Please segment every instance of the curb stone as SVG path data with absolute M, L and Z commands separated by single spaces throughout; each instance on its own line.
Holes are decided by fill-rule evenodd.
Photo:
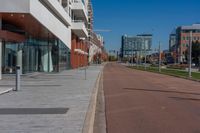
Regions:
M 82 131 L 82 133 L 93 133 L 94 129 L 95 114 L 96 110 L 97 98 L 98 92 L 100 81 L 102 74 L 103 69 L 102 69 L 98 76 L 97 80 L 96 80 L 94 88 L 92 92 L 88 108 L 88 111 L 87 111 L 85 120 L 84 125 Z

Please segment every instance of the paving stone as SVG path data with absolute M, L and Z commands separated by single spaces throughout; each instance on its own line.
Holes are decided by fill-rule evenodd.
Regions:
M 13 109 L 22 108 L 38 108 L 42 109 L 47 108 L 67 108 L 69 109 L 66 114 L 28 114 L 24 114 L 0 115 L 0 131 L 4 133 L 81 133 L 89 103 L 90 97 L 99 73 L 102 70 L 103 66 L 90 66 L 87 71 L 87 80 L 84 80 L 84 70 L 72 70 L 64 71 L 60 73 L 52 74 L 41 73 L 33 75 L 23 75 L 21 83 L 22 84 L 21 89 L 17 92 L 12 92 L 0 95 L 0 110 L 7 108 Z M 0 81 L 0 87 L 4 86 L 14 87 L 15 82 L 15 78 L 11 76 L 5 76 L 3 80 Z

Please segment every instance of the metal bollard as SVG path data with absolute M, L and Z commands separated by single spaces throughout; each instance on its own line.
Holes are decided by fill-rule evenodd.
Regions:
M 14 90 L 14 91 L 18 91 L 20 88 L 20 66 L 16 66 L 16 86 Z

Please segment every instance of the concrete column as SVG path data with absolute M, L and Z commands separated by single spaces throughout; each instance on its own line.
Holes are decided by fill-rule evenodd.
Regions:
M 0 40 L 0 81 L 2 78 L 2 44 L 3 46 L 2 42 L 1 37 Z M 0 31 L 2 27 L 2 20 L 0 16 Z
M 75 64 L 75 68 L 79 67 L 78 66 L 78 53 L 76 51 L 75 56 L 75 60 L 74 58 Z M 78 49 L 77 43 L 77 39 L 76 37 L 75 48 L 76 49 Z
M 20 74 L 22 74 L 22 49 L 19 49 L 17 52 L 17 66 L 20 66 Z M 21 45 L 21 44 L 20 43 L 20 45 Z
M 80 65 L 80 60 L 79 56 L 80 58 L 80 53 L 78 53 L 77 56 L 77 65 L 78 69 L 80 66 L 79 63 Z M 80 49 L 79 44 L 80 44 L 78 39 L 77 44 L 77 49 Z
M 71 56 L 70 54 L 71 58 L 70 56 L 71 60 L 71 66 L 74 70 L 75 66 L 75 62 L 76 64 L 75 60 L 76 56 L 74 50 L 76 47 L 76 39 L 74 35 L 72 35 L 72 40 L 71 44 L 72 42 L 71 47 Z
M 0 38 L 0 81 L 2 78 L 2 40 Z

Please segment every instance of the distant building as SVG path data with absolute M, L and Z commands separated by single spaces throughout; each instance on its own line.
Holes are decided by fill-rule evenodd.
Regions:
M 135 36 L 131 36 L 123 35 L 122 37 L 121 48 L 121 52 L 120 54 L 122 58 L 131 57 L 137 53 L 139 51 L 149 51 L 151 50 L 152 42 L 152 34 L 142 34 Z
M 177 44 L 176 39 L 176 33 L 174 32 L 170 34 L 169 39 L 169 51 L 171 52 L 175 51 L 176 47 L 176 42 Z
M 178 57 L 178 61 L 179 63 L 183 63 L 187 62 L 187 50 L 190 43 L 189 44 L 190 40 L 190 33 L 192 30 L 192 38 L 193 36 L 192 40 L 195 41 L 193 42 L 200 41 L 200 24 L 194 24 L 190 26 L 181 26 L 176 29 L 176 37 L 177 35 L 176 42 L 177 40 L 176 45 L 176 50 Z

